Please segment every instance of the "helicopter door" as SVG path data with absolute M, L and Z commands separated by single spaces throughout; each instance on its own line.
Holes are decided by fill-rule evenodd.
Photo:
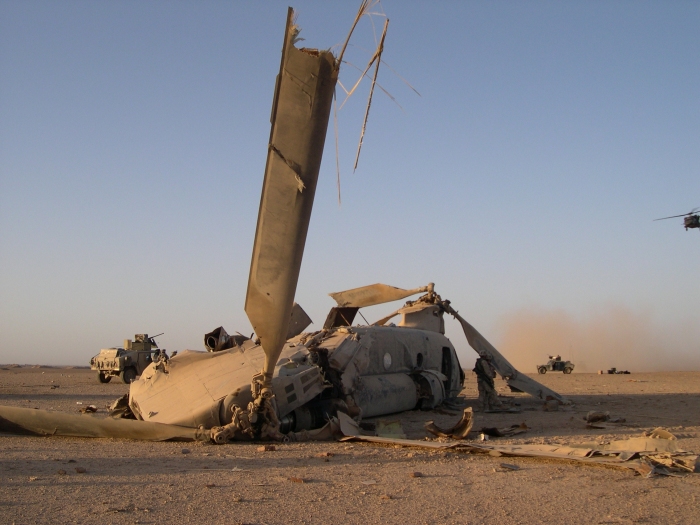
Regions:
M 442 355 L 441 372 L 447 379 L 443 382 L 445 387 L 445 393 L 449 392 L 451 389 L 450 387 L 453 369 L 453 365 L 451 351 L 450 347 L 442 347 Z

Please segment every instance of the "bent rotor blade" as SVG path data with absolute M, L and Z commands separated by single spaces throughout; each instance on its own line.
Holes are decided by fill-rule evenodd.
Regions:
M 305 244 L 322 156 L 333 95 L 338 73 L 338 63 L 330 52 L 311 49 L 298 49 L 292 45 L 299 31 L 293 23 L 293 11 L 290 7 L 272 112 L 270 140 L 247 291 L 245 310 L 265 352 L 264 377 L 268 382 L 285 342 Z
M 418 293 L 426 292 L 430 290 L 430 286 L 423 287 L 410 290 L 402 289 L 379 283 L 376 284 L 339 292 L 329 294 L 337 303 L 340 307 L 365 307 L 389 302 L 402 299 Z
M 548 396 L 561 402 L 567 404 L 571 403 L 568 399 L 518 371 L 501 353 L 497 350 L 470 324 L 463 318 L 448 304 L 443 302 L 443 306 L 447 312 L 457 319 L 461 325 L 470 346 L 481 356 L 485 356 L 490 358 L 492 364 L 498 373 L 506 380 L 507 384 L 519 389 L 537 398 L 546 400 Z
M 51 435 L 94 438 L 111 438 L 156 441 L 209 441 L 208 433 L 202 429 L 136 420 L 106 418 L 33 409 L 4 406 L 0 406 L 0 431 L 11 433 L 42 435 Z

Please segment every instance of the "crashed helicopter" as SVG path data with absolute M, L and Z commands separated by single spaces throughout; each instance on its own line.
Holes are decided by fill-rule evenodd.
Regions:
M 280 68 L 275 87 L 268 154 L 248 284 L 245 309 L 257 337 L 230 336 L 221 327 L 205 335 L 206 352 L 188 350 L 149 366 L 131 386 L 128 398 L 116 407 L 123 419 L 93 417 L 0 406 L 0 429 L 38 434 L 159 440 L 207 440 L 217 443 L 254 439 L 294 440 L 330 437 L 324 431 L 339 413 L 358 419 L 416 409 L 431 409 L 458 396 L 465 377 L 452 343 L 444 336 L 444 313 L 459 320 L 470 346 L 490 363 L 511 387 L 539 398 L 568 402 L 565 398 L 518 371 L 436 291 L 433 284 L 409 290 L 377 284 L 332 294 L 337 304 L 330 312 L 321 331 L 303 332 L 311 321 L 294 299 L 320 166 L 333 95 L 342 58 L 325 51 L 295 47 L 299 31 L 289 9 Z M 352 326 L 358 309 L 402 299 L 418 294 L 423 295 L 370 326 Z M 374 59 L 378 67 L 388 20 Z M 352 28 L 368 8 L 364 1 Z M 389 322 L 396 316 L 401 316 L 397 326 Z

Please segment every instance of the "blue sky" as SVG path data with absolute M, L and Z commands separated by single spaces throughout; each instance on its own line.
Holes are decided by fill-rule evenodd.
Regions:
M 380 69 L 379 81 L 402 108 L 378 90 L 373 102 L 358 171 L 351 173 L 369 83 L 338 112 L 342 205 L 338 207 L 333 128 L 328 136 L 297 295 L 319 329 L 333 301 L 325 294 L 376 282 L 411 288 L 432 282 L 479 330 L 518 363 L 519 343 L 510 323 L 517 314 L 564 315 L 581 326 L 612 308 L 625 311 L 662 343 L 638 351 L 662 353 L 665 359 L 700 354 L 698 334 L 700 232 L 683 230 L 682 219 L 652 222 L 655 218 L 687 212 L 700 204 L 700 5 L 696 2 L 413 2 L 384 0 L 380 6 L 390 19 L 383 60 L 420 92 L 419 97 L 389 68 Z M 288 2 L 50 2 L 1 0 L 0 5 L 0 363 L 86 364 L 94 353 L 138 332 L 165 333 L 159 340 L 167 349 L 202 348 L 202 334 L 218 326 L 250 333 L 243 306 L 269 134 L 270 109 Z M 343 43 L 357 8 L 356 2 L 294 2 L 305 46 L 327 48 Z M 344 86 L 353 84 L 376 44 L 371 22 L 365 18 L 358 29 L 340 76 Z M 470 367 L 473 357 L 452 322 L 448 333 Z M 589 362 L 592 369 L 610 365 L 602 356 L 616 350 L 604 344 Z M 581 330 L 566 334 L 555 344 L 575 346 Z M 366 314 L 378 318 L 395 304 Z M 377 31 L 384 19 L 374 16 Z

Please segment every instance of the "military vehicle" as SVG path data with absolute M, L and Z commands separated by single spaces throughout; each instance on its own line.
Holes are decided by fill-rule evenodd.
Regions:
M 103 349 L 90 360 L 91 369 L 97 371 L 97 378 L 100 383 L 109 383 L 113 377 L 120 377 L 123 383 L 130 384 L 153 362 L 159 360 L 164 351 L 160 351 L 155 339 L 163 333 L 150 337 L 146 334 L 135 334 L 134 341 L 125 338 L 123 348 L 111 348 Z
M 546 374 L 547 371 L 560 371 L 566 374 L 570 374 L 573 370 L 575 366 L 571 361 L 562 361 L 561 356 L 553 356 L 549 355 L 549 360 L 546 364 L 542 365 L 538 365 L 537 370 L 539 374 Z
M 137 420 L 87 418 L 0 406 L 0 421 L 35 433 L 95 437 L 128 437 L 136 439 L 204 439 L 219 443 L 242 439 L 299 440 L 317 438 L 338 414 L 338 421 L 383 415 L 416 408 L 429 409 L 458 396 L 465 378 L 452 343 L 444 335 L 444 313 L 457 318 L 471 347 L 489 362 L 511 387 L 543 399 L 568 400 L 518 371 L 445 300 L 436 293 L 433 284 L 410 290 L 377 284 L 331 294 L 336 302 L 319 332 L 302 332 L 308 325 L 294 301 L 338 72 L 347 41 L 336 58 L 330 51 L 294 47 L 300 33 L 289 8 L 280 68 L 275 87 L 268 152 L 248 283 L 245 308 L 256 338 L 231 337 L 220 327 L 205 336 L 206 351 L 187 351 L 150 365 L 130 387 L 129 397 L 119 407 L 119 412 Z M 371 325 L 352 326 L 360 308 L 401 300 L 417 293 L 424 294 Z M 378 47 L 368 67 L 379 66 L 388 20 Z M 371 5 L 364 1 L 349 34 Z M 402 316 L 397 326 L 389 323 L 396 315 Z
M 684 217 L 684 226 L 686 230 L 694 228 L 698 228 L 700 232 L 700 212 L 698 212 L 699 208 L 695 208 L 690 212 L 683 214 L 656 219 L 654 221 L 670 219 L 673 218 Z

